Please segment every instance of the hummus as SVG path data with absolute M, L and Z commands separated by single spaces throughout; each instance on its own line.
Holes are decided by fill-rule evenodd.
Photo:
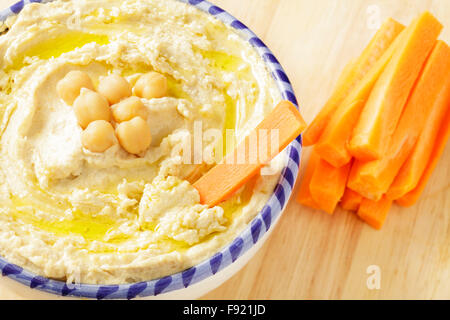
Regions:
M 278 89 L 259 55 L 229 27 L 191 6 L 173 0 L 90 0 L 58 1 L 46 4 L 31 3 L 17 16 L 8 19 L 0 28 L 3 33 L 0 37 L 0 255 L 10 261 L 43 276 L 66 281 L 96 284 L 116 284 L 148 280 L 184 270 L 210 257 L 237 236 L 264 205 L 274 188 L 284 161 L 283 155 L 271 162 L 272 175 L 262 175 L 219 206 L 209 208 L 199 203 L 199 195 L 190 182 L 189 177 L 201 175 L 220 159 L 218 155 L 246 136 L 281 99 Z M 149 148 L 138 156 L 127 153 L 117 144 L 102 153 L 95 153 L 83 148 L 80 138 L 81 130 L 72 107 L 59 98 L 55 86 L 67 73 L 77 69 L 88 74 L 96 86 L 101 77 L 111 74 L 122 75 L 133 85 L 141 75 L 153 71 L 163 74 L 168 78 L 169 95 L 165 97 L 143 101 L 149 115 L 148 121 L 153 139 Z M 216 155 L 209 160 L 185 161 L 184 147 L 193 135 L 199 122 L 203 131 L 234 129 L 235 134 L 227 139 L 227 148 L 207 135 L 200 135 L 200 151 Z

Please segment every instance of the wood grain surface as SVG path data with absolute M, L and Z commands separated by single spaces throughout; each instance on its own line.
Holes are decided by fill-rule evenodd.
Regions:
M 244 269 L 220 287 L 203 298 L 210 299 L 371 299 L 407 298 L 414 299 L 450 298 L 450 172 L 449 168 L 450 150 L 448 146 L 419 203 L 411 208 L 393 207 L 382 230 L 377 232 L 360 221 L 354 214 L 340 210 L 332 216 L 301 206 L 291 199 L 276 229 L 269 240 Z M 303 113 L 307 121 L 311 121 L 328 97 L 339 74 L 346 62 L 360 53 L 382 21 L 391 16 L 405 24 L 422 11 L 429 10 L 442 22 L 447 25 L 440 37 L 450 43 L 450 0 L 383 0 L 216 0 L 215 3 L 228 11 L 249 26 L 273 51 L 284 67 L 292 82 Z M 378 266 L 381 273 L 380 289 L 370 290 L 366 283 L 369 276 L 367 270 L 369 266 Z M 303 163 L 307 160 L 310 151 L 306 148 L 302 158 Z
M 395 298 L 422 299 L 450 299 L 450 146 L 446 150 L 418 204 L 411 208 L 392 207 L 383 230 L 377 232 L 363 223 L 352 213 L 339 210 L 332 216 L 301 206 L 291 199 L 278 225 L 270 238 L 247 266 L 220 287 L 203 298 L 210 299 L 387 299 Z M 333 85 L 346 62 L 360 53 L 383 20 L 390 16 L 405 24 L 422 11 L 430 10 L 446 27 L 440 37 L 450 43 L 450 0 L 211 0 L 246 24 L 270 47 L 286 70 L 292 82 L 305 119 L 310 122 L 331 93 Z M 380 271 L 380 289 L 370 289 L 367 284 L 372 265 Z M 4 8 L 14 0 L 0 0 L 0 7 Z M 306 162 L 310 150 L 304 149 L 302 162 Z M 298 182 L 294 192 L 298 190 Z

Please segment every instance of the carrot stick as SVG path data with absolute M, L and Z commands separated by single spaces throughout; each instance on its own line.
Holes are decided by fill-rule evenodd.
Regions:
M 347 149 L 347 145 L 362 110 L 369 96 L 371 91 L 377 80 L 394 54 L 396 48 L 402 40 L 405 33 L 402 31 L 395 40 L 358 84 L 352 89 L 333 115 L 315 147 L 320 156 L 335 167 L 339 167 L 349 163 L 352 157 L 350 153 Z
M 433 144 L 433 148 L 430 154 L 427 166 L 423 172 L 419 181 L 415 188 L 395 201 L 400 205 L 407 207 L 414 205 L 417 201 L 422 193 L 429 179 L 444 151 L 445 147 L 450 135 L 450 111 L 447 109 L 447 113 L 444 119 L 437 134 L 434 144 L 431 142 L 434 140 L 426 140 L 426 143 Z
M 319 158 L 316 152 L 313 150 L 309 158 L 303 177 L 301 181 L 300 188 L 296 199 L 298 203 L 314 209 L 321 209 L 314 200 L 311 195 L 310 189 L 309 187 L 311 180 L 313 174 L 317 165 Z
M 444 114 L 448 107 L 450 94 L 450 48 L 442 41 L 438 41 L 422 71 L 420 76 L 405 107 L 399 123 L 389 144 L 381 159 L 366 162 L 357 165 L 359 168 L 356 174 L 351 175 L 348 185 L 351 189 L 370 199 L 375 200 L 380 199 L 382 195 L 386 193 L 403 165 L 411 154 L 432 110 L 441 110 L 440 113 Z
M 352 190 L 348 188 L 346 188 L 346 189 L 340 203 L 340 206 L 345 210 L 350 211 L 354 211 L 354 212 L 358 211 L 361 202 L 363 198 L 362 196 Z
M 321 209 L 330 214 L 333 214 L 337 204 L 340 200 L 344 193 L 348 175 L 350 168 L 350 163 L 339 168 L 335 168 L 322 159 L 319 159 L 311 179 L 309 186 L 312 198 L 319 207 Z
M 395 178 L 387 193 L 388 198 L 395 200 L 403 196 L 414 189 L 418 184 L 429 162 L 434 146 L 433 142 L 440 138 L 438 137 L 439 131 L 442 126 L 443 121 L 449 121 L 448 116 L 450 105 L 450 81 L 449 79 L 447 89 L 443 91 L 442 99 L 443 103 L 440 104 L 441 108 L 436 107 L 432 110 L 430 115 L 427 120 L 423 130 L 420 135 L 411 155 L 408 158 Z M 450 64 L 450 60 L 448 60 L 449 66 Z M 450 75 L 450 67 L 448 71 Z
M 407 28 L 403 43 L 399 46 L 375 85 L 357 123 L 349 144 L 349 151 L 356 158 L 362 160 L 372 160 L 381 158 L 386 145 L 395 130 L 411 90 L 418 76 L 425 61 L 432 49 L 443 27 L 429 12 L 425 12 Z
M 386 219 L 389 210 L 392 204 L 392 200 L 388 199 L 388 198 L 384 196 L 378 201 L 374 201 L 367 199 L 363 199 L 360 205 L 359 209 L 357 213 L 359 217 L 367 223 L 374 228 L 379 230 L 383 225 Z
M 316 144 L 337 106 L 344 100 L 348 93 L 363 77 L 383 54 L 404 27 L 403 25 L 390 18 L 381 26 L 381 27 L 364 50 L 360 57 L 353 62 L 348 64 L 344 69 L 341 76 L 338 81 L 332 95 L 307 129 L 303 135 L 303 145 L 308 146 Z
M 306 124 L 298 111 L 293 104 L 288 101 L 282 101 L 277 105 L 255 129 L 237 147 L 233 152 L 226 155 L 223 160 L 204 175 L 193 185 L 199 191 L 201 203 L 213 206 L 225 200 L 252 178 L 265 165 L 287 146 L 291 142 L 306 128 Z

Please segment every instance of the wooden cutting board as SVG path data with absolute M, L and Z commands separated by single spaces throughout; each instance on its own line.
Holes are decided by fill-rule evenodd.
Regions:
M 210 299 L 382 299 L 398 298 L 450 299 L 450 146 L 448 146 L 419 203 L 411 208 L 393 207 L 382 230 L 377 232 L 363 223 L 354 214 L 340 210 L 332 216 L 301 206 L 291 199 L 284 214 L 270 239 L 244 269 L 220 287 L 203 298 Z M 424 10 L 430 10 L 446 27 L 440 37 L 450 43 L 450 1 L 445 0 L 269 0 L 215 0 L 214 2 L 228 11 L 250 27 L 273 51 L 284 67 L 293 84 L 303 115 L 310 122 L 329 96 L 335 82 L 346 62 L 359 54 L 375 32 L 380 23 L 390 16 L 405 24 Z M 379 272 L 380 276 L 380 289 L 368 289 L 367 279 Z M 307 159 L 310 151 L 306 148 L 302 157 L 303 164 Z M 298 181 L 294 193 L 298 191 Z
M 419 203 L 411 208 L 393 207 L 382 231 L 375 231 L 359 220 L 354 214 L 340 210 L 332 216 L 303 207 L 291 199 L 284 214 L 269 240 L 246 267 L 220 287 L 203 298 L 208 299 L 382 299 L 398 298 L 419 299 L 450 299 L 450 147 L 448 146 Z M 429 10 L 442 22 L 448 24 L 440 37 L 450 43 L 450 1 L 444 0 L 211 0 L 241 20 L 266 42 L 285 68 L 292 82 L 306 120 L 311 121 L 328 97 L 337 78 L 345 63 L 360 53 L 383 20 L 391 16 L 405 24 L 422 11 Z M 375 276 L 379 276 L 379 289 L 366 283 Z M 4 8 L 16 1 L 12 0 L 0 0 L 0 7 Z M 306 162 L 310 151 L 305 148 L 301 162 Z M 0 288 L 0 298 L 7 298 L 12 296 Z

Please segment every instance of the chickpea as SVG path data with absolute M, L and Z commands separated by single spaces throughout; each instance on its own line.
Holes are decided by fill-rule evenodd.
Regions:
M 58 82 L 56 87 L 59 97 L 63 100 L 69 105 L 72 105 L 77 97 L 79 96 L 81 88 L 86 88 L 94 91 L 94 86 L 91 79 L 87 73 L 80 71 L 72 71 L 67 73 L 65 77 Z
M 98 120 L 111 121 L 111 111 L 108 103 L 106 99 L 101 95 L 93 91 L 86 89 L 82 89 L 81 93 L 74 103 L 74 108 L 75 114 L 78 120 L 79 125 L 84 129 L 93 121 Z
M 118 75 L 113 74 L 105 77 L 101 79 L 97 91 L 105 97 L 111 105 L 117 103 L 123 99 L 132 96 L 132 90 L 131 86 L 126 79 Z
M 168 91 L 168 87 L 167 80 L 165 76 L 159 73 L 155 72 L 151 72 L 144 75 L 139 78 L 134 87 L 134 93 L 139 97 L 149 99 L 156 98 L 160 98 L 166 96 Z
M 142 118 L 143 120 L 147 120 L 148 116 L 148 111 L 145 106 L 142 102 L 140 98 L 132 96 L 126 99 L 111 107 L 114 120 L 118 123 L 130 120 L 137 116 Z
M 116 129 L 116 134 L 121 145 L 126 151 L 132 154 L 139 154 L 146 150 L 150 146 L 152 139 L 149 125 L 146 121 L 139 117 L 135 117 L 128 121 L 123 122 L 118 125 Z
M 81 136 L 81 140 L 83 147 L 93 152 L 104 152 L 115 144 L 117 140 L 116 139 L 114 129 L 110 122 L 103 120 L 95 120 L 88 125 L 86 129 L 82 132 Z

